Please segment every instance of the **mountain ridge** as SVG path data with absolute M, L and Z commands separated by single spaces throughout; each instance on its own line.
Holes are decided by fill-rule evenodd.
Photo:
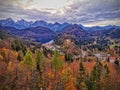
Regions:
M 45 27 L 39 26 L 35 27 L 31 27 L 33 28 L 29 27 L 31 28 L 21 29 L 17 29 L 13 27 L 0 27 L 1 28 L 2 28 L 6 31 L 12 35 L 25 39 L 26 39 L 38 42 L 43 43 L 50 42 L 48 41 L 53 40 L 56 34 L 56 33 L 49 29 Z
M 95 39 L 102 37 L 101 38 L 105 37 L 106 38 L 120 38 L 120 26 L 113 26 L 111 25 L 103 27 L 98 26 L 90 27 L 84 27 L 83 25 L 79 24 L 70 24 L 66 22 L 66 23 L 61 24 L 57 22 L 53 23 L 55 24 L 44 22 L 46 21 L 40 21 L 38 20 L 34 22 L 28 22 L 23 19 L 19 20 L 15 22 L 15 21 L 10 18 L 9 18 L 5 20 L 0 20 L 0 27 L 5 29 L 9 33 L 13 35 L 17 36 L 24 39 L 33 40 L 37 42 L 44 43 L 46 43 L 52 40 L 54 40 L 56 44 L 60 45 L 61 44 L 67 39 L 69 39 L 76 44 L 79 44 L 92 43 L 96 40 Z M 25 27 L 27 28 L 20 29 L 18 29 L 13 26 L 17 24 L 18 27 Z M 28 26 L 32 25 L 31 26 L 31 27 Z
M 74 24 L 66 22 L 62 23 L 54 22 L 56 23 L 49 23 L 45 21 L 41 20 L 37 20 L 33 22 L 34 21 L 27 21 L 23 19 L 19 20 L 16 21 L 16 22 L 11 18 L 6 18 L 8 19 L 4 19 L 0 20 L 0 25 L 4 27 L 6 26 L 9 27 L 7 26 L 12 27 L 13 27 L 17 29 L 24 29 L 32 27 L 42 26 L 50 29 L 55 32 L 59 32 L 60 31 L 64 29 L 62 28 L 66 28 L 65 27 L 70 25 L 74 25 Z M 113 25 L 99 26 L 94 26 L 88 27 L 84 26 L 81 24 L 76 24 L 79 25 L 82 29 L 87 30 L 103 30 L 104 28 L 104 30 L 112 28 L 120 28 L 120 26 Z

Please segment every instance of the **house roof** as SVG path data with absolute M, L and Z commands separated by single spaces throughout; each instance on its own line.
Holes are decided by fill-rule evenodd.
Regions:
M 116 58 L 114 57 L 109 57 L 110 60 L 116 60 Z

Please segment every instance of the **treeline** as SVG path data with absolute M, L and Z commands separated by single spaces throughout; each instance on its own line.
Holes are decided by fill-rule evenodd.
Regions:
M 103 64 L 100 62 L 94 62 L 94 66 L 90 72 L 88 72 L 84 66 L 84 63 L 82 62 L 76 61 L 69 63 L 65 62 L 57 51 L 55 51 L 53 57 L 50 58 L 52 59 L 47 59 L 40 50 L 36 50 L 36 51 L 37 52 L 33 53 L 29 50 L 25 53 L 25 57 L 24 55 L 21 60 L 18 61 L 17 59 L 17 55 L 16 54 L 16 59 L 14 55 L 17 52 L 12 51 L 8 53 L 13 53 L 13 54 L 14 58 L 10 58 L 10 56 L 9 55 L 3 56 L 7 51 L 7 49 L 1 49 L 0 54 L 2 58 L 1 57 L 0 64 L 0 89 L 3 90 L 41 90 L 39 89 L 48 90 L 119 90 L 120 88 L 119 81 L 120 79 L 118 75 L 119 75 L 119 72 L 113 73 L 111 73 L 116 75 L 113 78 L 110 72 L 108 64 Z M 77 64 L 79 68 L 78 69 L 76 68 Z M 9 60 L 9 62 L 6 62 L 6 60 Z M 117 69 L 120 66 L 116 66 Z

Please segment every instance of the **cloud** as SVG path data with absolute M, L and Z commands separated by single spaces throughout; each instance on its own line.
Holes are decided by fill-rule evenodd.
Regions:
M 116 19 L 120 19 L 120 1 L 118 0 L 96 0 L 88 1 L 90 0 L 86 0 L 82 1 L 79 1 L 70 6 L 71 8 L 66 11 L 66 15 L 71 16 L 72 13 L 73 18 L 72 22 L 76 22 L 77 20 L 77 23 L 87 23 L 92 22 L 90 23 L 95 22 L 104 21 L 109 20 L 107 21 L 111 20 L 115 21 Z M 75 17 L 77 18 L 74 18 Z
M 69 0 L 69 1 L 67 5 L 63 7 L 58 9 L 54 8 L 41 8 L 41 9 L 37 7 L 31 8 L 25 8 L 33 5 L 34 0 L 26 0 L 26 5 L 25 2 L 19 2 L 19 0 L 2 0 L 4 1 L 0 1 L 0 9 L 1 15 L 0 13 L 0 18 L 4 18 L 11 17 L 14 19 L 19 19 L 23 18 L 29 20 L 41 20 L 39 19 L 45 20 L 51 22 L 66 22 L 75 23 L 79 23 L 87 25 L 96 25 L 96 24 L 100 25 L 104 25 L 113 24 L 120 25 L 120 0 L 85 0 L 75 0 L 77 1 Z M 29 6 L 26 6 L 27 5 Z

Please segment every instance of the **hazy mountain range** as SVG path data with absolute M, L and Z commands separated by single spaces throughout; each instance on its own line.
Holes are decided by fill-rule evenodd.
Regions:
M 62 23 L 62 24 L 57 22 L 53 23 L 49 23 L 45 21 L 39 20 L 32 22 L 34 21 L 27 21 L 23 19 L 19 20 L 18 20 L 15 22 L 12 18 L 8 18 L 6 19 L 0 20 L 0 26 L 7 27 L 13 27 L 17 29 L 23 29 L 27 28 L 40 26 L 48 28 L 55 32 L 63 30 L 63 28 L 64 28 L 69 25 L 73 25 L 71 23 L 67 23 L 67 22 Z M 114 28 L 120 28 L 120 26 L 111 25 L 105 26 L 96 26 L 86 27 L 80 24 L 78 24 L 82 29 L 87 30 L 100 30 Z
M 15 22 L 13 19 L 9 18 L 2 20 L 0 20 L 0 25 L 5 27 L 9 27 L 7 26 L 12 27 L 13 27 L 17 29 L 23 29 L 31 27 L 35 27 L 40 26 L 45 27 L 51 29 L 51 30 L 57 32 L 55 31 L 59 31 L 68 25 L 71 25 L 69 23 L 65 23 L 61 24 L 56 22 L 57 23 L 48 23 L 45 21 L 39 20 L 32 22 L 34 21 L 27 21 L 23 19 L 19 20 Z
M 36 22 L 29 21 L 31 22 L 26 21 L 23 19 L 19 20 L 15 22 L 13 19 L 10 18 L 3 20 L 0 20 L 0 28 L 4 29 L 5 30 L 12 35 L 18 36 L 18 37 L 30 40 L 36 41 L 41 43 L 45 43 L 50 41 L 53 40 L 54 40 L 56 44 L 61 44 L 63 43 L 65 39 L 71 39 L 74 43 L 79 44 L 84 43 L 86 39 L 86 43 L 93 42 L 96 37 L 114 38 L 120 39 L 120 26 L 111 25 L 102 27 L 98 26 L 90 27 L 86 27 L 80 24 L 75 24 L 65 23 L 61 24 L 56 22 L 57 23 L 48 23 L 44 21 L 34 21 Z

